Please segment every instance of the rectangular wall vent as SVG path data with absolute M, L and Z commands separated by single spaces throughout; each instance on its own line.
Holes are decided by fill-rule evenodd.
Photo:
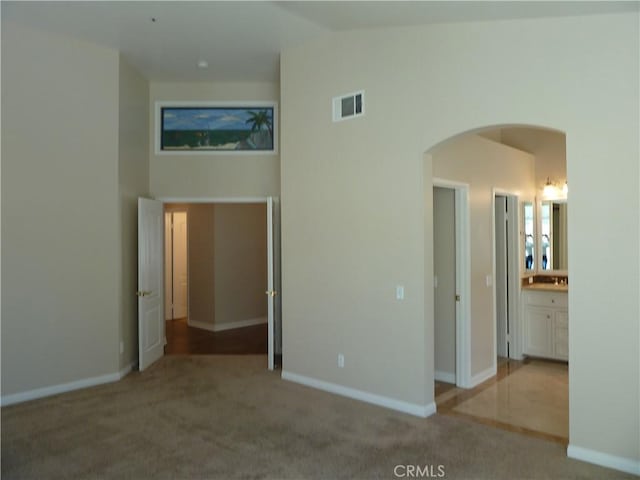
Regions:
M 353 118 L 364 115 L 364 90 L 332 98 L 333 99 L 333 121 L 335 122 Z

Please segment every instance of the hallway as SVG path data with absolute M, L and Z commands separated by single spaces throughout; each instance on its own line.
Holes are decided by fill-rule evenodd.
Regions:
M 166 321 L 166 334 L 167 342 L 165 349 L 165 355 L 179 355 L 248 354 L 267 354 L 267 324 L 214 332 L 189 326 L 185 318 Z
M 442 414 L 468 418 L 476 422 L 568 445 L 568 367 L 567 363 L 535 359 L 527 359 L 520 361 L 499 358 L 498 371 L 495 377 L 469 390 L 458 388 L 454 385 L 436 381 L 435 394 L 438 413 Z

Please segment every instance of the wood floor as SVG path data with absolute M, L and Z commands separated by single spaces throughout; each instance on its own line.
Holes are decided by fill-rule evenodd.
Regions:
M 497 375 L 472 389 L 462 389 L 447 383 L 435 382 L 435 394 L 438 413 L 467 418 L 475 422 L 493 426 L 502 429 L 517 432 L 563 444 L 568 444 L 568 367 L 566 363 L 536 359 L 517 361 L 509 359 L 499 359 Z
M 217 332 L 191 327 L 187 323 L 186 318 L 166 321 L 166 330 L 167 344 L 165 348 L 165 354 L 169 355 L 176 354 L 184 355 L 231 354 L 267 354 L 268 343 L 267 324 L 253 326 Z

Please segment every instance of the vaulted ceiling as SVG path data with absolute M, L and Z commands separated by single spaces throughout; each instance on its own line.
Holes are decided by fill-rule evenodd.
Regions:
M 35 2 L 1 1 L 2 20 L 55 33 L 64 34 L 120 50 L 126 59 L 151 80 L 166 81 L 279 81 L 279 55 L 282 50 L 340 30 L 439 23 L 589 14 L 637 10 L 640 1 L 521 1 L 517 2 L 487 1 L 160 1 Z M 208 68 L 200 68 L 196 65 L 202 61 L 208 62 Z

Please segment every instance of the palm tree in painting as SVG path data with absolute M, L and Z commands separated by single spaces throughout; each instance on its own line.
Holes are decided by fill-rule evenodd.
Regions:
M 257 111 L 258 112 L 250 111 L 248 113 L 250 118 L 246 120 L 246 124 L 252 124 L 251 131 L 257 132 L 261 130 L 265 125 L 271 138 L 273 135 L 272 124 L 272 120 L 267 110 Z

